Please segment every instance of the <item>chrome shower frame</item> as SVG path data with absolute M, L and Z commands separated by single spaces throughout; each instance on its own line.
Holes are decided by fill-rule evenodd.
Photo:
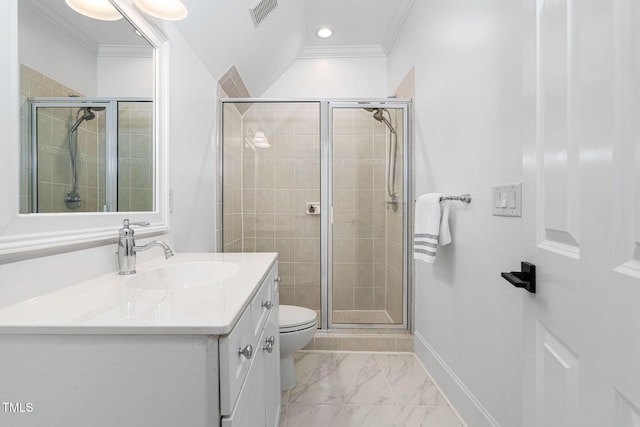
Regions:
M 29 108 L 29 134 L 31 150 L 30 157 L 31 174 L 30 179 L 30 188 L 31 200 L 30 213 L 38 213 L 38 184 L 37 167 L 38 163 L 37 154 L 37 125 L 37 108 L 104 108 L 105 113 L 106 154 L 106 180 L 105 184 L 106 198 L 103 212 L 116 212 L 118 193 L 117 185 L 118 169 L 118 102 L 150 102 L 152 98 L 143 98 L 77 97 L 36 97 L 28 98 Z
M 320 113 L 320 180 L 327 185 L 321 185 L 320 266 L 322 329 L 346 329 L 351 328 L 374 329 L 412 329 L 413 320 L 410 311 L 413 305 L 413 267 L 411 247 L 412 238 L 411 233 L 413 212 L 414 188 L 412 176 L 413 166 L 411 160 L 413 156 L 411 109 L 411 98 L 362 98 L 342 99 L 298 98 L 294 99 L 276 98 L 220 98 L 218 102 L 217 121 L 218 125 L 216 153 L 217 157 L 216 212 L 217 222 L 219 226 L 216 241 L 216 249 L 221 252 L 223 243 L 222 237 L 224 226 L 222 214 L 223 186 L 223 143 L 224 104 L 243 103 L 318 103 Z M 365 108 L 402 109 L 403 126 L 402 141 L 397 142 L 403 146 L 403 204 L 403 287 L 404 297 L 403 324 L 390 324 L 334 323 L 330 321 L 331 303 L 331 262 L 332 256 L 330 238 L 332 233 L 331 190 L 333 185 L 331 163 L 332 153 L 332 110 L 336 108 L 346 108 L 361 109 Z
M 410 230 L 413 193 L 413 188 L 410 176 L 413 169 L 411 163 L 412 154 L 410 119 L 409 111 L 412 100 L 401 98 L 334 100 L 327 101 L 327 128 L 324 133 L 329 140 L 323 141 L 321 129 L 321 162 L 322 179 L 327 183 L 324 189 L 328 194 L 321 193 L 321 213 L 324 212 L 326 220 L 326 235 L 321 231 L 321 241 L 327 245 L 326 252 L 321 250 L 321 254 L 328 254 L 321 261 L 327 263 L 326 270 L 321 267 L 321 272 L 327 271 L 327 277 L 321 280 L 322 294 L 323 328 L 334 329 L 360 328 L 365 329 L 412 329 L 409 312 L 413 299 L 411 282 L 411 244 L 412 240 Z M 332 111 L 339 108 L 350 109 L 401 109 L 404 128 L 402 133 L 403 161 L 403 198 L 402 202 L 403 212 L 403 296 L 403 324 L 348 323 L 334 323 L 329 315 L 333 311 L 331 299 L 327 297 L 332 294 L 332 265 L 329 261 L 333 259 L 332 248 L 328 243 L 333 233 L 333 213 L 328 210 L 332 203 L 333 175 L 332 171 L 333 145 L 332 141 L 333 117 Z M 326 147 L 326 157 L 322 151 L 322 147 Z

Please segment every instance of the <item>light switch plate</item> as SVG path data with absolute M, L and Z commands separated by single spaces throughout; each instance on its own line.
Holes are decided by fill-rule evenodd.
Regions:
M 494 216 L 505 216 L 522 217 L 522 183 L 518 183 L 514 184 L 493 187 L 492 208 Z

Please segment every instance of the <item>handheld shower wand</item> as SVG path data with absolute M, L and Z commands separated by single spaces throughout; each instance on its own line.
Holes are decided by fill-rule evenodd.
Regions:
M 81 198 L 78 191 L 77 142 L 77 131 L 79 126 L 85 121 L 89 121 L 94 119 L 95 115 L 94 111 L 100 111 L 105 109 L 105 107 L 82 107 L 77 111 L 75 123 L 70 127 L 68 140 L 69 152 L 71 160 L 72 176 L 72 190 L 66 193 L 64 200 L 66 206 L 70 209 L 78 209 L 81 205 Z
M 363 108 L 369 112 L 373 112 L 373 118 L 378 121 L 384 123 L 390 132 L 389 139 L 389 143 L 387 155 L 387 190 L 389 198 L 387 202 L 395 212 L 397 209 L 397 195 L 394 190 L 395 186 L 395 181 L 397 146 L 397 133 L 390 121 L 391 115 L 387 109 L 381 108 Z M 387 113 L 388 119 L 384 116 L 385 111 Z

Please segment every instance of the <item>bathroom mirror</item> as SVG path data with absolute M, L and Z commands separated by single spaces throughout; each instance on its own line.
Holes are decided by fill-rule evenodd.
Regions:
M 55 37 L 78 38 L 75 46 L 65 48 L 79 51 L 96 49 L 96 45 L 78 35 L 69 22 L 57 27 L 51 20 L 55 7 L 67 13 L 65 0 L 5 0 L 0 3 L 0 92 L 7 95 L 0 100 L 0 125 L 3 131 L 0 147 L 0 169 L 3 175 L 0 185 L 0 263 L 103 244 L 115 240 L 124 217 L 136 221 L 149 221 L 151 226 L 140 231 L 140 236 L 165 232 L 168 228 L 167 138 L 168 108 L 165 101 L 168 90 L 168 41 L 161 28 L 142 14 L 127 0 L 109 0 L 123 16 L 120 30 L 98 30 L 102 23 L 80 15 L 85 34 L 109 33 L 114 37 L 98 48 L 100 55 L 93 60 L 97 64 L 73 64 L 58 60 L 58 56 L 67 57 L 78 52 L 68 52 Z M 27 191 L 34 181 L 30 168 L 42 168 L 42 175 L 53 176 L 58 161 L 52 154 L 57 153 L 70 159 L 69 132 L 78 123 L 77 130 L 88 123 L 96 127 L 110 115 L 118 119 L 120 113 L 117 103 L 133 100 L 136 108 L 152 107 L 146 115 L 150 142 L 144 155 L 148 156 L 149 204 L 140 208 L 130 207 L 127 213 L 95 203 L 96 208 L 84 211 L 54 211 L 34 214 L 28 200 L 33 198 Z M 45 108 L 39 112 L 50 117 L 35 131 L 48 133 L 47 122 L 60 128 L 59 146 L 52 145 L 38 154 L 43 157 L 49 156 L 49 171 L 43 163 L 33 163 L 31 143 L 21 144 L 21 134 L 30 135 L 29 122 L 24 116 L 30 116 L 33 108 Z M 91 200 L 91 195 L 84 196 L 81 182 L 98 181 L 104 169 L 105 182 L 109 168 L 114 168 L 117 178 L 105 192 L 118 192 L 123 177 L 118 176 L 118 158 L 105 158 L 103 167 L 99 160 L 95 172 L 81 173 L 81 162 L 90 157 L 91 152 L 82 152 L 80 147 L 89 145 L 86 131 L 77 134 L 78 188 L 80 203 Z M 62 96 L 49 95 L 25 96 L 25 82 L 21 78 L 21 66 L 26 66 L 42 74 L 34 77 L 35 85 L 38 79 L 62 90 Z M 37 16 L 48 39 L 29 40 L 27 34 L 37 32 L 32 28 L 25 32 L 19 19 L 23 7 L 34 6 L 49 8 L 44 14 L 28 9 Z M 68 175 L 62 203 L 67 193 L 73 194 L 73 174 L 68 160 L 60 169 Z M 57 111 L 49 104 L 30 105 L 26 98 L 32 98 L 33 103 L 67 101 L 72 103 Z M 105 150 L 109 148 L 106 133 L 103 137 Z M 92 150 L 102 150 L 99 139 Z M 141 68 L 146 70 L 144 76 L 135 75 Z M 54 42 L 63 50 L 56 50 L 50 46 Z M 96 187 L 94 194 L 97 201 L 100 190 Z M 28 45 L 36 47 L 32 50 L 23 49 Z M 105 78 L 97 78 L 101 72 Z M 73 84 L 64 83 L 73 79 Z
M 115 20 L 100 20 L 85 16 L 70 8 L 64 0 L 18 0 L 18 56 L 20 64 L 20 107 L 21 115 L 20 138 L 21 150 L 20 213 L 63 213 L 153 211 L 153 184 L 153 104 L 154 78 L 153 47 L 131 23 L 115 10 Z

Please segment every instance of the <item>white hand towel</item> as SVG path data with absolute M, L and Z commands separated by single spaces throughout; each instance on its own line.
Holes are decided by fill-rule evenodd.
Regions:
M 441 208 L 441 216 L 440 223 L 438 244 L 441 246 L 445 246 L 451 242 L 451 236 L 449 224 L 449 212 L 450 208 L 448 199 L 440 202 Z
M 429 193 L 419 197 L 416 202 L 414 232 L 414 258 L 429 263 L 434 263 L 438 244 L 445 245 L 451 242 L 450 230 L 448 225 L 449 207 L 446 201 L 441 205 L 440 199 L 443 195 L 439 193 Z

